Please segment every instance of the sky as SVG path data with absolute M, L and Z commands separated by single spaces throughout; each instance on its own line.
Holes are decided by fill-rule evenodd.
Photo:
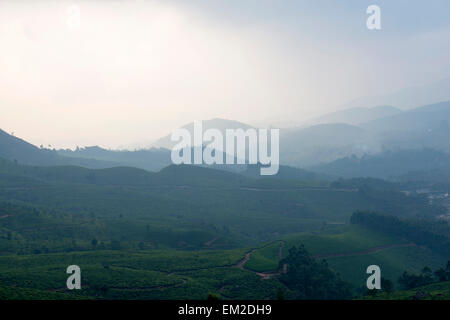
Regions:
M 414 1 L 347 0 L 281 1 L 256 0 L 124 1 L 115 0 L 81 1 L 0 1 L 0 128 L 37 145 L 68 148 L 96 145 L 108 148 L 128 148 L 145 146 L 174 129 L 194 120 L 217 118 L 232 119 L 252 124 L 283 122 L 298 122 L 343 108 L 346 103 L 360 97 L 378 95 L 413 86 L 425 85 L 450 77 L 450 2 L 446 0 Z M 368 30 L 366 8 L 374 3 L 381 8 L 381 30 Z

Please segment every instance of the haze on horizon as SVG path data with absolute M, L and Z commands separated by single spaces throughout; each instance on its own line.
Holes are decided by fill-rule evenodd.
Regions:
M 226 118 L 252 124 L 303 120 L 339 109 L 356 98 L 383 94 L 409 87 L 426 85 L 450 77 L 450 21 L 448 17 L 450 2 L 443 0 L 425 1 L 282 1 L 158 1 L 7 1 L 0 1 L 0 128 L 37 145 L 43 144 L 58 148 L 93 145 L 115 148 L 122 146 L 145 145 L 165 135 L 175 128 L 197 119 Z M 382 12 L 382 31 L 369 31 L 366 27 L 366 7 L 371 4 L 380 5 Z M 72 21 L 78 9 L 80 14 L 79 24 Z

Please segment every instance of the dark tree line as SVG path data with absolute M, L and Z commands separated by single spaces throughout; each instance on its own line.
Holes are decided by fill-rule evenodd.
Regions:
M 433 272 L 429 267 L 425 267 L 420 274 L 416 274 L 408 273 L 406 270 L 398 280 L 399 284 L 405 289 L 411 289 L 415 288 L 432 283 L 450 281 L 450 259 L 444 269 L 444 266 Z

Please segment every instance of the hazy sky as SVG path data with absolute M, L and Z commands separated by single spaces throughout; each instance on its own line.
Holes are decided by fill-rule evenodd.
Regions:
M 367 1 L 363 0 L 333 1 L 242 0 L 130 1 L 0 1 L 0 128 L 36 144 L 69 147 L 92 145 L 111 147 L 143 145 L 192 120 L 219 117 L 253 123 L 276 121 L 300 121 L 331 111 L 360 96 L 380 94 L 411 86 L 427 84 L 450 76 L 450 4 L 449 0 L 413 1 Z M 366 28 L 366 9 L 371 3 L 381 6 L 382 31 L 371 31 Z

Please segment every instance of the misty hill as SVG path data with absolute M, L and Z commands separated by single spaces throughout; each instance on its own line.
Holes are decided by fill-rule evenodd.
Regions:
M 410 183 L 408 184 L 415 183 L 417 185 L 425 187 L 425 188 L 430 187 L 435 190 L 450 190 L 450 168 L 446 167 L 447 168 L 441 168 L 426 170 L 421 170 L 411 171 L 398 177 L 397 180 L 401 182 Z
M 19 138 L 13 136 L 0 129 L 0 157 L 6 159 L 29 165 L 47 166 L 62 165 L 75 165 L 92 168 L 101 168 L 112 167 L 118 165 L 117 163 L 105 161 L 102 161 L 91 159 L 74 158 L 64 157 L 58 154 L 55 150 L 45 149 L 41 149 Z
M 433 149 L 450 153 L 450 125 L 450 101 L 447 101 L 410 110 L 367 122 L 356 126 L 339 123 L 321 124 L 299 129 L 286 129 L 282 131 L 280 146 L 280 159 L 282 164 L 305 167 L 318 165 L 322 163 L 332 162 L 339 159 L 354 156 L 359 158 L 365 155 L 376 154 L 384 150 L 415 149 Z M 326 172 L 332 174 L 336 172 Z
M 62 166 L 34 167 L 14 163 L 0 158 L 0 177 L 5 178 L 12 176 L 25 178 L 34 179 L 33 183 L 44 183 L 48 181 L 57 181 L 66 183 L 120 186 L 148 187 L 177 186 L 183 187 L 200 186 L 207 186 L 211 187 L 229 185 L 235 185 L 249 181 L 249 179 L 234 173 L 202 167 L 190 165 L 171 165 L 158 172 L 151 172 L 141 169 L 130 167 L 117 167 L 101 169 L 92 169 L 75 166 Z
M 352 125 L 356 125 L 367 122 L 386 117 L 391 116 L 398 114 L 403 111 L 399 109 L 391 106 L 378 106 L 376 107 L 368 108 L 360 107 L 356 107 L 338 111 L 331 113 L 318 117 L 306 122 L 305 124 L 310 125 L 330 123 L 343 123 Z
M 381 119 L 374 120 L 364 124 L 363 127 L 379 132 L 394 131 L 419 131 L 423 132 L 437 129 L 443 126 L 448 127 L 448 122 L 450 122 L 450 100 L 438 103 L 424 106 Z
M 203 131 L 210 129 L 217 129 L 223 134 L 224 138 L 226 129 L 241 129 L 246 130 L 253 127 L 244 123 L 238 121 L 216 118 L 214 119 L 202 121 L 203 127 Z M 163 137 L 157 140 L 154 144 L 155 147 L 159 147 L 168 149 L 172 149 L 172 147 L 177 143 L 171 141 L 171 134 Z M 193 136 L 193 130 L 194 124 L 190 123 L 181 128 L 186 129 L 191 133 L 192 138 Z
M 393 107 L 353 108 L 330 114 L 312 121 L 322 122 L 338 120 L 352 123 L 373 117 L 372 120 L 354 125 L 346 123 L 323 123 L 307 127 L 282 129 L 280 137 L 280 162 L 285 165 L 304 168 L 334 161 L 339 159 L 353 156 L 360 157 L 366 154 L 377 154 L 383 150 L 418 149 L 428 148 L 450 153 L 450 105 L 450 100 L 405 111 L 401 111 Z
M 116 166 L 124 166 L 138 168 L 150 171 L 158 171 L 165 167 L 172 165 L 171 154 L 171 150 L 163 148 L 154 148 L 131 151 L 127 150 L 107 150 L 97 146 L 92 147 L 78 148 L 74 150 L 67 149 L 63 150 L 57 150 L 58 154 L 68 157 L 72 157 L 94 159 L 105 161 L 112 161 L 116 163 Z M 202 165 L 202 166 L 215 169 L 235 172 L 239 172 L 245 169 L 245 165 L 232 164 L 230 165 L 225 164 L 221 165 Z M 191 150 L 191 163 L 194 163 L 194 150 L 202 147 L 193 147 Z M 234 162 L 237 163 L 236 157 Z M 203 151 L 206 148 L 202 148 Z
M 370 130 L 379 135 L 385 148 L 430 148 L 450 152 L 450 125 L 450 101 L 425 106 L 396 115 L 372 121 L 361 126 L 368 130 Z
M 141 169 L 125 167 L 118 167 L 103 169 L 92 169 L 76 166 L 58 166 L 34 167 L 12 164 L 11 162 L 0 159 L 0 172 L 4 177 L 4 173 L 33 178 L 40 182 L 53 181 L 57 181 L 69 183 L 82 184 L 109 185 L 138 186 L 145 186 L 153 183 L 152 177 L 155 174 Z
M 78 166 L 86 168 L 103 169 L 117 167 L 130 167 L 142 169 L 150 171 L 158 171 L 165 167 L 172 165 L 171 156 L 171 151 L 163 148 L 155 148 L 131 151 L 127 150 L 107 150 L 97 146 L 78 148 L 76 150 L 64 149 L 57 150 L 41 149 L 23 140 L 10 135 L 0 129 L 0 158 L 19 162 L 17 163 L 36 166 Z M 221 170 L 236 172 L 241 171 L 245 169 L 245 165 L 215 165 L 209 166 L 205 165 L 205 167 L 210 167 Z M 193 148 L 191 154 L 194 154 Z
M 443 102 L 403 112 L 397 112 L 397 109 L 389 107 L 379 107 L 371 109 L 357 108 L 330 115 L 329 120 L 349 115 L 349 121 L 355 121 L 369 115 L 378 117 L 382 114 L 396 113 L 389 116 L 363 123 L 358 126 L 342 123 L 333 123 L 319 124 L 308 127 L 298 128 L 280 129 L 280 163 L 292 167 L 306 167 L 315 166 L 351 156 L 361 157 L 367 154 L 377 154 L 383 150 L 418 149 L 428 148 L 450 153 L 450 125 L 450 102 Z M 146 150 L 129 151 L 125 150 L 120 151 L 106 150 L 99 147 L 88 147 L 75 150 L 55 150 L 40 149 L 22 140 L 0 131 L 0 157 L 25 164 L 45 166 L 66 165 L 74 165 L 92 168 L 105 168 L 118 166 L 139 168 L 151 171 L 157 171 L 171 164 L 170 150 L 163 148 L 153 148 Z M 226 129 L 250 129 L 249 125 L 237 121 L 218 119 L 203 121 L 203 131 L 213 127 L 224 133 Z M 237 172 L 244 170 L 244 166 L 213 165 L 212 168 Z M 159 140 L 161 145 L 172 146 L 169 135 Z M 193 123 L 184 126 L 192 132 Z
M 157 217 L 164 220 L 173 214 L 190 216 L 189 221 L 194 222 L 199 219 L 222 224 L 232 223 L 245 233 L 249 219 L 265 225 L 271 230 L 275 226 L 272 218 L 276 219 L 277 226 L 284 220 L 283 230 L 291 229 L 302 230 L 305 226 L 303 222 L 299 225 L 292 225 L 293 218 L 308 218 L 316 226 L 325 220 L 342 221 L 356 209 L 379 209 L 396 215 L 433 214 L 431 208 L 423 208 L 422 204 L 413 211 L 409 204 L 424 200 L 408 198 L 400 193 L 390 198 L 384 197 L 382 202 L 377 194 L 370 194 L 370 199 L 355 190 L 344 190 L 329 188 L 327 184 L 278 179 L 256 179 L 229 172 L 194 166 L 170 166 L 156 173 L 134 168 L 88 169 L 70 166 L 52 167 L 34 167 L 17 164 L 3 159 L 0 163 L 0 201 L 5 197 L 10 201 L 16 200 L 33 204 L 82 213 L 97 212 L 102 215 L 111 217 L 118 213 L 125 213 L 133 217 L 139 213 L 144 218 L 152 220 Z
M 162 148 L 155 148 L 131 151 L 125 150 L 107 150 L 97 146 L 91 146 L 93 147 L 78 148 L 75 150 L 65 149 L 67 150 L 57 150 L 58 154 L 67 157 L 72 157 L 88 159 L 96 159 L 98 160 L 114 162 L 123 166 L 127 166 L 139 168 L 151 171 L 157 171 L 171 164 L 170 151 Z
M 340 159 L 330 163 L 312 167 L 311 169 L 323 173 L 347 178 L 362 177 L 387 178 L 395 178 L 399 176 L 404 175 L 410 172 L 421 171 L 430 171 L 441 170 L 450 172 L 450 155 L 442 152 L 430 149 L 423 149 L 419 150 L 406 150 L 388 151 L 374 155 L 366 155 L 360 158 L 353 156 Z
M 386 94 L 377 96 L 365 97 L 359 98 L 346 104 L 346 107 L 352 107 L 365 106 L 369 107 L 387 104 L 395 106 L 402 109 L 409 109 L 419 107 L 431 103 L 442 101 L 450 100 L 450 77 L 437 82 L 422 86 L 410 87 Z
M 353 154 L 359 155 L 371 152 L 379 152 L 380 146 L 376 136 L 369 131 L 356 126 L 339 123 L 334 124 L 322 124 L 300 129 L 283 131 L 280 140 L 280 162 L 287 165 L 304 167 L 332 161 Z

